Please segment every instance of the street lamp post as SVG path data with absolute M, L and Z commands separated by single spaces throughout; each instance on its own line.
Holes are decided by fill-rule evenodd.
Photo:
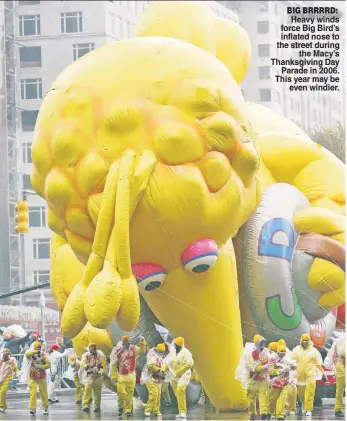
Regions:
M 41 292 L 40 299 L 41 318 L 41 336 L 44 343 L 45 341 L 45 322 L 44 317 L 45 301 L 45 297 L 43 292 Z

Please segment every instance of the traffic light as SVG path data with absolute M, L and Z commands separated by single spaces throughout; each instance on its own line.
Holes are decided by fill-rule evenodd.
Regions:
M 16 228 L 16 232 L 21 234 L 28 233 L 28 204 L 26 200 L 21 200 L 23 201 L 18 201 L 16 206 L 15 207 L 17 214 L 15 218 L 15 219 L 17 223 Z

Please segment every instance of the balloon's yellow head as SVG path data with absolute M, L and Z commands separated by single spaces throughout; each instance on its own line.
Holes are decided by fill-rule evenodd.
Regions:
M 193 241 L 199 238 L 212 238 L 218 245 L 235 233 L 255 207 L 255 175 L 258 165 L 258 155 L 253 144 L 243 98 L 235 82 L 223 65 L 211 55 L 195 47 L 173 39 L 157 38 L 140 38 L 104 46 L 70 65 L 58 78 L 44 99 L 38 118 L 32 150 L 34 168 L 31 179 L 34 189 L 48 201 L 48 223 L 51 229 L 67 239 L 73 250 L 82 262 L 86 263 L 91 253 L 102 197 L 111 164 L 120 160 L 127 149 L 133 151 L 137 165 L 144 151 L 151 151 L 155 163 L 142 197 L 134 216 L 134 224 L 144 224 L 140 234 L 138 228 L 134 227 L 144 247 L 137 247 L 138 241 L 130 243 L 135 260 L 150 259 L 153 255 L 168 269 L 177 265 L 183 250 Z M 134 172 L 140 169 L 135 163 Z
M 48 203 L 48 223 L 51 229 L 70 245 L 74 253 L 85 266 L 81 280 L 73 286 L 70 295 L 61 297 L 62 330 L 67 337 L 86 336 L 87 321 L 97 329 L 106 329 L 115 317 L 120 329 L 127 331 L 134 329 L 139 317 L 139 291 L 165 325 L 177 336 L 186 336 L 188 346 L 195 347 L 189 331 L 179 331 L 180 317 L 192 318 L 191 327 L 198 322 L 193 319 L 202 310 L 208 313 L 208 301 L 215 295 L 204 335 L 222 334 L 227 342 L 226 349 L 243 346 L 239 317 L 235 258 L 230 240 L 255 209 L 261 197 L 256 176 L 259 160 L 241 92 L 230 70 L 212 53 L 189 43 L 171 38 L 145 36 L 103 46 L 71 64 L 57 79 L 45 97 L 38 117 L 32 149 L 33 165 L 32 186 Z M 192 315 L 179 312 L 180 293 L 189 306 Z M 236 327 L 233 334 L 224 327 L 234 323 Z M 221 321 L 218 328 L 213 321 L 216 316 Z M 216 305 L 221 299 L 226 303 L 222 306 Z

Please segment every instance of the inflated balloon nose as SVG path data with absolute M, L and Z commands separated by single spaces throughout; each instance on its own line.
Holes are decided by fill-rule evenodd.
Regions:
M 182 255 L 182 262 L 186 270 L 196 273 L 201 273 L 205 272 L 211 268 L 215 263 L 217 259 L 218 255 L 218 249 L 217 245 L 213 240 L 209 239 L 200 240 L 193 243 L 187 248 L 185 250 Z
M 164 281 L 167 273 L 165 269 L 161 266 L 153 264 L 147 263 L 136 264 L 132 265 L 132 272 L 136 279 L 138 283 L 138 287 L 141 292 L 149 292 L 159 288 Z

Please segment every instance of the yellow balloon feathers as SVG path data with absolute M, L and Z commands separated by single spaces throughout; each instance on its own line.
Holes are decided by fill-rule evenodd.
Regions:
M 108 328 L 114 318 L 121 330 L 130 331 L 136 327 L 140 309 L 139 292 L 160 321 L 176 336 L 183 336 L 194 357 L 196 369 L 213 404 L 218 408 L 242 410 L 246 407 L 245 393 L 232 375 L 242 354 L 243 344 L 241 318 L 249 310 L 244 302 L 240 306 L 235 254 L 232 239 L 259 204 L 262 189 L 282 179 L 297 186 L 315 203 L 332 203 L 341 209 L 344 204 L 342 166 L 323 148 L 318 149 L 303 132 L 283 118 L 281 124 L 276 124 L 274 113 L 254 104 L 246 104 L 238 86 L 246 74 L 250 57 L 249 37 L 238 24 L 220 20 L 201 2 L 152 2 L 135 27 L 136 38 L 103 46 L 76 61 L 63 71 L 45 97 L 38 117 L 32 151 L 33 159 L 32 186 L 48 202 L 48 224 L 55 233 L 52 242 L 52 291 L 62 313 L 62 330 L 65 336 L 74 338 L 74 346 L 81 352 L 90 340 L 96 341 L 108 353 L 113 344 Z M 313 195 L 312 180 L 320 186 L 319 197 Z M 313 168 L 320 158 L 319 175 Z M 201 338 L 219 338 L 219 342 Z M 330 178 L 330 170 L 338 180 Z
M 210 8 L 202 2 L 190 1 L 157 1 L 150 4 L 144 13 L 136 24 L 134 33 L 136 37 L 155 37 L 157 36 L 174 38 L 191 43 L 215 55 L 228 69 L 237 83 L 240 84 L 244 78 L 247 72 L 251 55 L 251 45 L 249 37 L 245 30 L 235 22 L 216 17 Z

